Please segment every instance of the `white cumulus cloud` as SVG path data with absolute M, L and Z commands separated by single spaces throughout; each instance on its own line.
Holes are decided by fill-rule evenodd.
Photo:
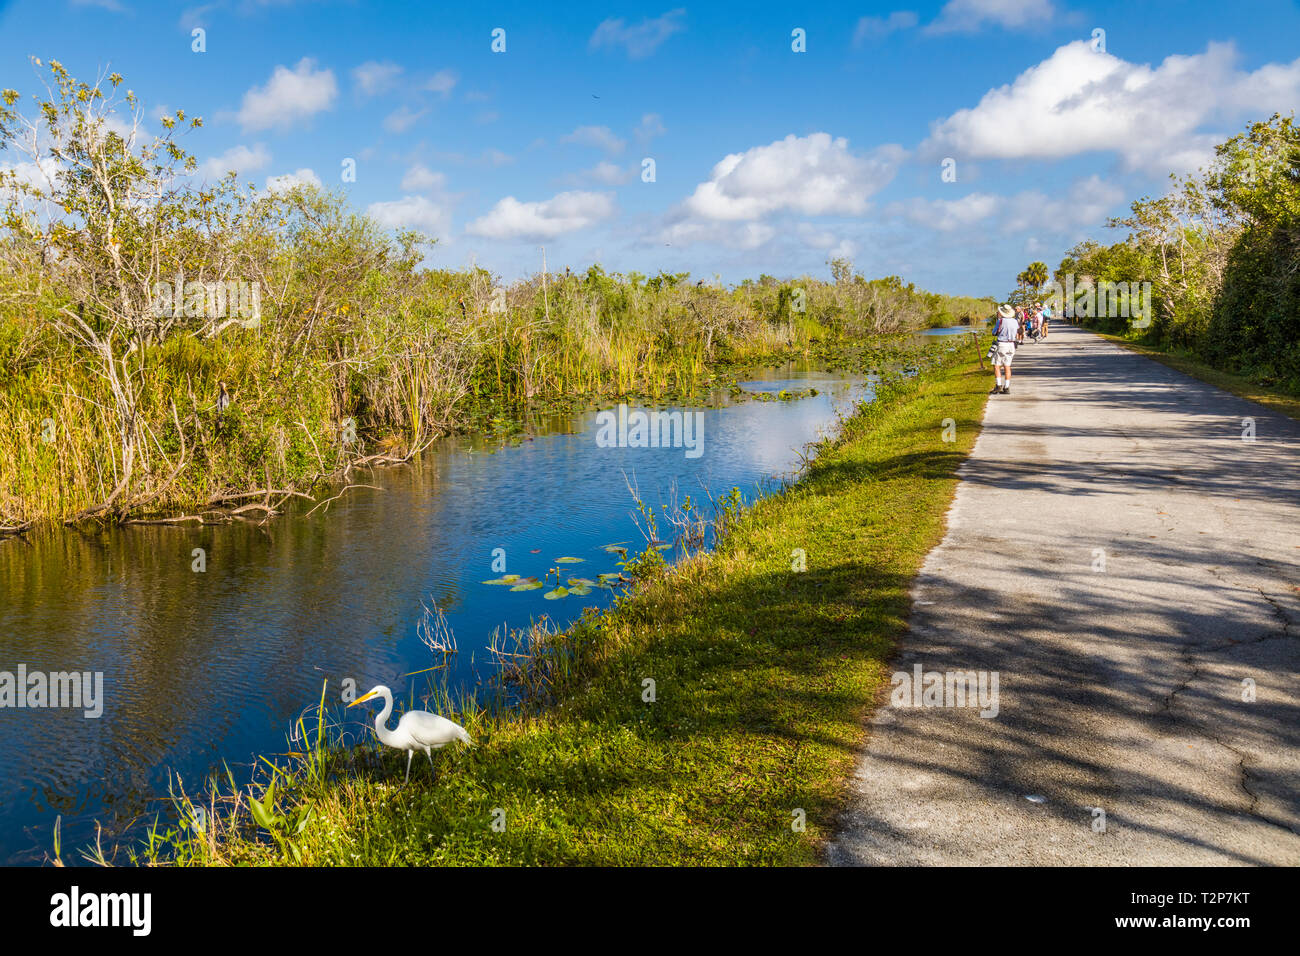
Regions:
M 770 144 L 727 156 L 715 165 L 708 181 L 700 184 L 681 206 L 687 217 L 708 220 L 753 220 L 782 210 L 807 215 L 859 215 L 867 209 L 868 198 L 891 180 L 904 151 L 899 146 L 882 146 L 869 156 L 852 153 L 845 138 L 832 138 L 828 133 L 820 132 L 803 137 L 791 135 Z
M 292 71 L 282 65 L 276 67 L 269 81 L 262 87 L 253 87 L 245 93 L 237 118 L 245 130 L 254 130 L 288 126 L 331 108 L 338 93 L 337 83 L 331 69 L 316 70 L 313 59 L 303 58 Z
M 274 193 L 285 192 L 301 185 L 308 185 L 320 188 L 323 183 L 311 168 L 300 168 L 292 173 L 266 178 L 265 186 L 268 191 Z
M 607 193 L 580 191 L 562 192 L 549 200 L 537 202 L 520 202 L 512 196 L 504 197 L 486 214 L 470 223 L 466 228 L 467 234 L 495 239 L 549 239 L 586 228 L 613 217 L 616 210 L 613 196 Z
M 1300 58 L 1289 64 L 1269 64 L 1251 73 L 1235 69 L 1237 54 L 1232 44 L 1211 43 L 1202 54 L 1169 56 L 1157 67 L 1127 62 L 1108 53 L 1096 52 L 1082 39 L 1057 49 L 1051 57 L 1021 73 L 1012 83 L 988 91 L 977 104 L 935 123 L 921 151 L 934 155 L 963 155 L 973 158 L 1055 158 L 1093 151 L 1115 151 L 1129 169 L 1142 168 L 1159 174 L 1190 171 L 1210 159 L 1213 145 L 1223 138 L 1222 131 L 1202 132 L 1206 123 L 1293 109 L 1300 100 Z
M 371 203 L 367 208 L 367 214 L 383 227 L 396 230 L 405 229 L 414 229 L 432 237 L 445 239 L 450 233 L 450 212 L 445 206 L 421 195 L 414 195 L 391 201 Z

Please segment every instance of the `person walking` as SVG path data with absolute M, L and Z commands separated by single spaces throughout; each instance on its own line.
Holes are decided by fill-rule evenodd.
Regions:
M 998 309 L 998 314 L 993 331 L 995 341 L 989 352 L 995 374 L 995 384 L 991 394 L 1009 394 L 1009 386 L 1011 378 L 1011 366 L 1016 348 L 1017 338 L 1022 329 L 1015 310 L 1009 304 L 1001 304 Z

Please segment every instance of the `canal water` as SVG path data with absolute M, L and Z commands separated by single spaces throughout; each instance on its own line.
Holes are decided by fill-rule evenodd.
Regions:
M 440 441 L 411 465 L 380 470 L 362 480 L 383 490 L 354 489 L 315 514 L 280 517 L 265 525 L 135 526 L 96 532 L 68 531 L 0 541 L 0 671 L 102 673 L 102 714 L 91 717 L 82 709 L 0 707 L 0 863 L 39 864 L 52 852 L 54 819 L 62 817 L 63 859 L 73 862 L 103 824 L 106 844 L 138 839 L 141 824 L 171 811 L 165 796 L 172 771 L 196 794 L 207 774 L 228 763 L 239 782 L 247 779 L 256 754 L 284 752 L 293 721 L 318 702 L 325 679 L 335 695 L 348 677 L 362 690 L 386 682 L 404 702 L 420 677 L 403 676 L 436 663 L 417 633 L 425 604 L 442 608 L 459 648 L 446 673 L 452 691 L 472 692 L 495 668 L 487 649 L 494 629 L 522 628 L 545 613 L 560 626 L 612 598 L 605 589 L 546 601 L 543 589 L 519 592 L 482 582 L 509 574 L 541 576 L 557 565 L 568 575 L 590 578 L 618 570 L 608 544 L 644 549 L 627 483 L 631 478 L 648 504 L 660 506 L 673 495 L 722 496 L 737 486 L 748 501 L 788 480 L 807 444 L 834 431 L 838 417 L 871 392 L 863 379 L 793 365 L 755 375 L 744 387 L 751 391 L 816 389 L 818 394 L 793 400 L 733 401 L 720 392 L 700 413 L 699 454 L 690 448 L 603 447 L 595 410 L 531 427 L 505 441 L 481 437 Z M 364 713 L 356 718 L 356 740 L 365 738 Z

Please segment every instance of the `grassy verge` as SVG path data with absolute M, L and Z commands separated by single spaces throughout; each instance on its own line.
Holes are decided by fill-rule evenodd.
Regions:
M 1223 371 L 1187 354 L 1129 339 L 1124 336 L 1100 332 L 1094 329 L 1089 330 L 1107 340 L 1202 381 L 1296 419 L 1300 419 L 1300 396 L 1285 390 L 1260 385 L 1241 375 Z
M 959 465 L 976 438 L 990 381 L 967 359 L 886 389 L 877 402 L 859 409 L 795 485 L 741 515 L 716 551 L 649 574 L 614 608 L 549 639 L 541 657 L 552 676 L 548 705 L 492 712 L 467 708 L 458 715 L 478 744 L 440 752 L 436 781 L 421 760 L 403 786 L 404 753 L 314 746 L 283 770 L 240 795 L 206 796 L 203 833 L 186 827 L 156 833 L 141 861 L 202 864 L 425 865 L 468 864 L 809 864 L 833 831 L 851 765 L 864 737 L 863 717 L 888 682 L 888 661 L 907 620 L 910 584 L 927 551 L 940 540 Z M 955 442 L 940 439 L 945 418 L 956 422 Z M 795 549 L 806 553 L 806 571 L 793 570 Z

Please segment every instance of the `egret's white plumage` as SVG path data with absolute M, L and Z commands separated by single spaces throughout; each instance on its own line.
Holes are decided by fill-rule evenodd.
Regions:
M 432 772 L 433 766 L 431 752 L 455 741 L 473 745 L 471 738 L 461 726 L 439 715 L 421 710 L 407 711 L 399 720 L 396 730 L 390 730 L 385 726 L 393 708 L 393 698 L 390 689 L 384 685 L 379 685 L 348 705 L 355 706 L 376 697 L 383 699 L 385 706 L 375 718 L 375 730 L 381 742 L 388 746 L 408 751 L 406 782 L 409 782 L 410 765 L 415 751 L 423 751 L 429 760 Z

